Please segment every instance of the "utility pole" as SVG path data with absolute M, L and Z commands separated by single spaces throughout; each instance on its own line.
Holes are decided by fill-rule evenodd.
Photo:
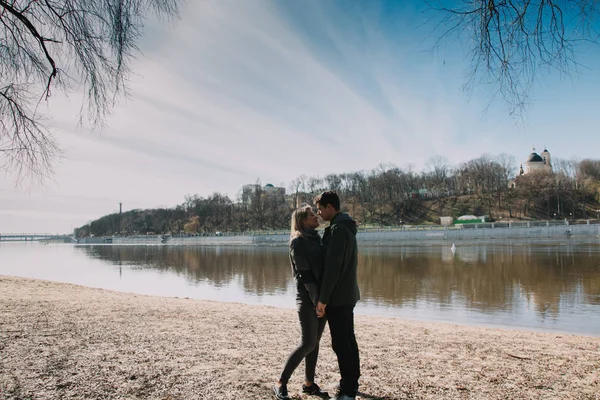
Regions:
M 119 223 L 119 230 L 118 235 L 121 236 L 123 230 L 122 225 L 122 202 L 119 202 L 119 220 L 118 225 Z

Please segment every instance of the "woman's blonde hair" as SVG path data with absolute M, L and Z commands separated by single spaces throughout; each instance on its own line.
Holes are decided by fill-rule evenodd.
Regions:
M 305 205 L 300 208 L 296 209 L 292 214 L 291 219 L 291 228 L 290 241 L 298 237 L 303 237 L 303 224 L 304 220 L 308 217 L 310 211 L 313 211 L 311 205 Z

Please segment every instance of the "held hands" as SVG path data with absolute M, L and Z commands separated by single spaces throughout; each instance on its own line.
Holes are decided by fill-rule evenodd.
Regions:
M 316 313 L 318 318 L 321 318 L 325 316 L 325 314 L 326 304 L 324 304 L 319 301 L 317 304 L 316 309 Z

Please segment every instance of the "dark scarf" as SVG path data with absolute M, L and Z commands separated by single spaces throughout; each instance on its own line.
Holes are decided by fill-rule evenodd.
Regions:
M 315 243 L 321 244 L 321 238 L 317 230 L 311 229 L 303 229 L 302 232 L 303 237 L 307 240 L 313 242 L 317 242 Z

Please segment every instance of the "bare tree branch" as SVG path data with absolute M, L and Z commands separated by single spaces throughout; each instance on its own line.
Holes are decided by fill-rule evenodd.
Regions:
M 13 135 L 0 135 L 0 169 L 15 170 L 19 178 L 25 178 L 42 179 L 53 171 L 53 162 L 62 155 L 51 135 L 44 127 L 34 113 L 23 106 L 27 103 L 26 93 L 15 86 L 8 86 L 0 89 L 0 113 L 2 117 L 1 132 L 13 132 Z
M 61 152 L 37 108 L 41 101 L 48 101 L 54 87 L 66 93 L 81 87 L 86 94 L 81 111 L 81 123 L 89 122 L 93 126 L 99 126 L 110 112 L 117 98 L 126 93 L 126 82 L 130 72 L 130 63 L 137 50 L 136 43 L 141 35 L 144 21 L 151 11 L 160 16 L 174 17 L 178 16 L 177 0 L 0 0 L 0 169 L 17 173 L 19 177 L 42 177 L 52 173 L 53 166 L 60 156 Z
M 471 69 L 468 80 L 464 87 L 467 91 L 480 84 L 492 85 L 510 107 L 511 112 L 518 116 L 522 115 L 530 101 L 529 94 L 532 86 L 539 74 L 546 71 L 555 70 L 563 74 L 569 74 L 577 71 L 578 65 L 575 55 L 578 45 L 584 43 L 598 43 L 599 34 L 594 27 L 595 19 L 600 9 L 600 2 L 592 0 L 464 0 L 460 2 L 441 0 L 430 1 L 431 8 L 441 16 L 441 22 L 436 29 L 442 29 L 439 43 L 443 40 L 456 36 L 470 40 Z
M 49 53 L 45 43 L 49 41 L 59 43 L 55 40 L 42 37 L 34 26 L 24 14 L 14 9 L 11 5 L 4 2 L 0 2 L 0 6 L 5 8 L 10 13 L 23 23 L 27 29 L 38 42 L 43 51 L 46 58 L 52 69 L 49 75 L 45 91 L 44 91 L 46 99 L 50 96 L 50 88 L 53 80 L 56 76 L 58 72 L 55 61 Z M 31 1 L 25 8 L 24 11 L 27 11 L 32 3 Z

